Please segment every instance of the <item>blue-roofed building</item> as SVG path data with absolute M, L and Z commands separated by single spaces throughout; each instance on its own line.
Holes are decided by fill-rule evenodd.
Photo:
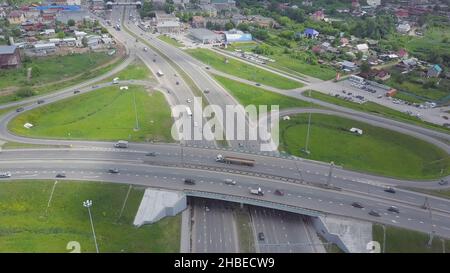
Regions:
M 305 37 L 310 38 L 317 38 L 317 37 L 319 34 L 319 32 L 314 29 L 310 28 L 306 28 L 303 34 L 304 34 Z
M 77 5 L 49 5 L 45 6 L 37 6 L 32 8 L 40 11 L 51 10 L 56 10 L 73 11 L 77 11 L 81 10 L 81 7 Z
M 245 33 L 241 31 L 233 29 L 234 30 L 226 31 L 224 32 L 225 36 L 225 39 L 227 43 L 238 42 L 247 42 L 252 41 L 252 35 L 249 33 Z
M 429 69 L 427 73 L 427 77 L 439 77 L 440 73 L 441 75 L 442 69 L 439 65 L 436 64 L 434 65 Z

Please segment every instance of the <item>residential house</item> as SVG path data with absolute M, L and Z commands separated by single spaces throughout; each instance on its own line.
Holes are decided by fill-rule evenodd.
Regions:
M 248 18 L 248 22 L 256 25 L 263 28 L 272 28 L 277 26 L 277 24 L 275 20 L 271 18 L 262 16 L 260 15 L 250 15 Z
M 384 70 L 380 70 L 379 72 L 378 70 L 375 76 L 376 81 L 377 80 L 384 81 L 388 80 L 391 76 L 391 75 L 388 71 Z
M 402 23 L 398 25 L 397 28 L 396 28 L 399 33 L 404 34 L 408 34 L 411 29 L 411 25 L 410 27 L 409 23 Z
M 428 69 L 427 76 L 428 78 L 432 77 L 436 78 L 439 77 L 439 76 L 443 70 L 442 69 L 438 64 L 436 64 L 434 65 Z
M 409 54 L 406 50 L 407 49 L 401 49 L 395 54 L 397 54 L 399 58 L 403 59 L 408 58 Z
M 347 38 L 343 37 L 340 39 L 340 45 L 343 46 L 347 46 L 349 44 L 349 40 Z
M 306 38 L 310 38 L 314 39 L 318 37 L 319 33 L 319 32 L 314 29 L 310 28 L 306 28 L 303 34 Z
M 46 55 L 52 53 L 56 51 L 56 44 L 54 43 L 39 43 L 34 45 L 34 52 L 40 55 Z
M 23 23 L 24 21 L 25 23 L 25 18 L 24 13 L 18 10 L 14 10 L 9 13 L 7 17 L 9 23 L 12 24 L 18 25 Z
M 311 15 L 311 19 L 314 21 L 321 21 L 325 19 L 325 15 L 324 11 L 320 10 L 319 10 L 315 12 Z
M 368 44 L 358 44 L 357 46 L 356 44 L 356 49 L 361 52 L 363 53 L 367 53 L 369 49 L 369 48 Z
M 340 64 L 340 68 L 345 71 L 350 71 L 348 72 L 354 71 L 358 69 L 358 67 L 355 63 L 348 61 L 343 61 L 338 64 Z
M 4 46 L 0 45 L 0 69 L 16 68 L 20 66 L 21 64 L 21 58 L 20 54 L 19 49 L 18 47 L 14 45 L 10 46 Z

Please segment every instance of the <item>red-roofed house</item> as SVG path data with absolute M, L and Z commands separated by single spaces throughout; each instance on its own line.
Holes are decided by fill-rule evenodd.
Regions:
M 401 9 L 397 9 L 399 10 L 396 10 L 395 14 L 398 19 L 405 19 L 409 17 L 409 13 L 408 10 Z
M 317 10 L 319 11 L 314 12 L 312 16 L 311 17 L 312 20 L 315 21 L 320 21 L 324 20 L 325 16 L 324 12 L 321 10 Z
M 409 54 L 405 49 L 400 49 L 396 54 L 398 56 L 400 57 L 398 58 L 408 58 Z

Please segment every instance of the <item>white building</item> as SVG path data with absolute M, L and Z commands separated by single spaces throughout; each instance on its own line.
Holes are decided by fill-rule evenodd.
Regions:
M 368 5 L 373 7 L 377 7 L 377 6 L 381 5 L 381 0 L 366 0 Z
M 367 44 L 358 44 L 357 46 L 356 44 L 356 49 L 359 51 L 365 53 L 363 52 L 368 52 L 369 48 Z
M 161 22 L 158 22 L 156 26 L 156 28 L 158 32 L 163 34 L 166 33 L 179 33 L 181 30 L 181 26 L 180 22 L 176 21 L 165 21 Z
M 402 23 L 397 26 L 397 31 L 400 33 L 405 34 L 409 33 L 410 29 L 411 31 L 411 26 L 407 23 Z

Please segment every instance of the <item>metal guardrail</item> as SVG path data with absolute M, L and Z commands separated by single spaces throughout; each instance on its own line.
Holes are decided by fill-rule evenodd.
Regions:
M 278 203 L 270 201 L 257 199 L 248 197 L 238 196 L 226 194 L 222 194 L 210 192 L 189 190 L 185 190 L 184 192 L 187 196 L 209 198 L 238 203 L 244 203 L 244 204 L 275 209 L 315 217 L 324 215 L 320 212 L 295 206 Z

